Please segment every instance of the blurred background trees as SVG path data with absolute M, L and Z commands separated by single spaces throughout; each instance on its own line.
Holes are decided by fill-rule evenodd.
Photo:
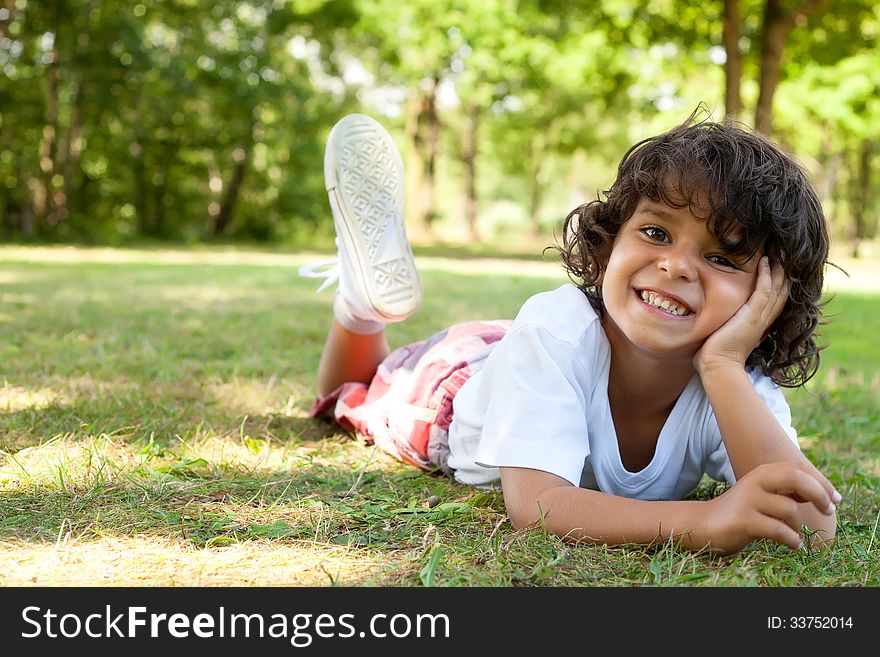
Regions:
M 880 194 L 876 170 L 880 129 L 880 4 L 867 0 L 721 0 L 701 4 L 670 0 L 214 0 L 0 0 L 0 238 L 18 241 L 74 241 L 87 243 L 245 241 L 302 245 L 329 245 L 331 223 L 323 187 L 323 145 L 336 119 L 354 110 L 372 114 L 390 128 L 403 152 L 408 174 L 408 223 L 416 240 L 514 242 L 549 233 L 576 204 L 592 198 L 612 182 L 617 161 L 630 143 L 680 122 L 702 101 L 718 120 L 727 112 L 777 139 L 807 167 L 823 198 L 834 235 L 855 251 L 876 234 Z

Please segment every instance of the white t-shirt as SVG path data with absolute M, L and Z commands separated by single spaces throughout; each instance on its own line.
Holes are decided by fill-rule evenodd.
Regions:
M 453 399 L 454 417 L 449 429 L 449 465 L 458 482 L 478 486 L 493 485 L 500 477 L 498 467 L 524 467 L 550 472 L 576 485 L 630 498 L 651 500 L 684 498 L 694 490 L 704 473 L 716 480 L 733 483 L 735 478 L 716 420 L 698 375 L 692 378 L 679 397 L 661 431 L 651 463 L 637 473 L 626 470 L 621 461 L 607 393 L 611 349 L 597 315 L 582 292 L 569 283 L 553 291 L 537 294 L 526 301 L 507 335 L 494 347 L 483 368 L 469 379 Z M 797 435 L 791 424 L 791 412 L 780 388 L 760 372 L 748 370 L 753 387 L 797 446 Z

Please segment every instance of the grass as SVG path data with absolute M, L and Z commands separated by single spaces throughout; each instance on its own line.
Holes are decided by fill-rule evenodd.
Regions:
M 0 247 L 0 586 L 90 585 L 593 586 L 877 586 L 880 582 L 878 521 L 880 501 L 880 352 L 876 349 L 878 293 L 841 289 L 828 308 L 840 317 L 823 331 L 828 345 L 820 374 L 805 389 L 787 392 L 805 451 L 845 496 L 839 515 L 838 541 L 831 550 L 795 552 L 762 540 L 729 558 L 683 551 L 675 545 L 603 547 L 568 545 L 540 530 L 514 531 L 507 520 L 500 492 L 472 489 L 413 469 L 307 415 L 313 397 L 314 373 L 330 315 L 330 294 L 314 295 L 314 282 L 297 278 L 296 268 L 316 255 L 217 250 L 178 251 Z M 512 316 L 527 296 L 565 281 L 555 266 L 535 259 L 489 258 L 487 254 L 418 250 L 427 299 L 415 317 L 388 330 L 393 345 L 422 338 L 454 321 Z M 713 496 L 715 487 L 706 480 L 696 495 Z

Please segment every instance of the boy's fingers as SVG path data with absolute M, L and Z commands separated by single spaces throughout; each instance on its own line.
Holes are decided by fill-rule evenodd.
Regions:
M 759 512 L 783 522 L 796 532 L 800 532 L 800 525 L 798 509 L 798 502 L 788 495 L 771 495 L 763 496 L 760 502 L 756 507 Z
M 772 271 L 766 256 L 763 256 L 759 264 L 758 279 L 756 285 L 756 292 L 760 291 L 762 296 L 772 298 L 773 280 Z
M 771 283 L 772 297 L 776 300 L 785 293 L 786 278 L 784 272 L 780 264 L 774 264 L 771 273 Z
M 754 291 L 744 305 L 750 308 L 754 314 L 754 317 L 759 321 L 763 320 L 768 308 L 773 305 L 772 282 L 768 263 L 766 257 L 762 257 L 758 265 Z
M 767 314 L 767 319 L 766 324 L 767 328 L 779 317 L 788 299 L 788 292 L 784 286 L 780 293 L 776 296 L 774 301 Z
M 776 541 L 793 549 L 798 549 L 803 545 L 799 531 L 794 529 L 784 522 L 773 517 L 761 514 L 757 514 L 757 518 L 753 521 L 752 534 L 755 538 L 764 538 Z
M 783 463 L 773 464 L 774 467 L 767 469 L 764 481 L 766 489 L 770 492 L 787 495 L 799 501 L 812 503 L 819 511 L 828 515 L 832 514 L 835 508 L 834 495 L 834 489 L 827 490 L 825 484 L 810 473 L 801 468 L 799 463 Z M 819 477 L 825 478 L 819 473 Z
M 778 317 L 788 298 L 789 290 L 789 281 L 785 275 L 783 267 L 777 262 L 770 267 L 770 289 L 768 302 L 765 307 L 765 311 L 764 316 L 768 326 L 774 320 Z
M 778 289 L 782 284 L 785 278 L 784 273 L 784 269 L 780 262 L 777 261 L 772 264 L 770 268 L 771 272 L 771 276 L 774 284 L 774 288 Z
M 772 286 L 777 304 L 781 299 L 782 305 L 788 299 L 790 288 L 790 282 L 785 273 L 781 265 L 777 264 L 774 267 L 773 278 L 774 278 Z

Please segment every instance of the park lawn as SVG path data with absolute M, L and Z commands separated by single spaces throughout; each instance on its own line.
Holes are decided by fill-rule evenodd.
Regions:
M 874 339 L 880 332 L 879 293 L 839 292 L 827 309 L 839 317 L 822 331 L 827 347 L 820 374 L 804 389 L 787 392 L 805 451 L 843 493 L 837 543 L 830 549 L 795 552 L 763 540 L 730 557 L 684 551 L 674 544 L 611 547 L 567 544 L 540 530 L 514 531 L 507 520 L 500 491 L 468 488 L 441 476 L 421 473 L 307 415 L 313 399 L 314 374 L 330 315 L 331 293 L 314 294 L 315 282 L 298 278 L 296 269 L 316 255 L 226 250 L 167 251 L 0 247 L 0 586 L 94 585 L 591 586 L 855 586 L 880 584 L 878 510 L 880 499 L 880 353 Z M 418 252 L 427 299 L 416 316 L 388 331 L 393 346 L 421 338 L 451 323 L 474 318 L 512 317 L 526 297 L 566 281 L 555 265 L 534 259 L 455 258 L 441 252 Z M 705 480 L 696 496 L 715 495 L 717 487 Z

